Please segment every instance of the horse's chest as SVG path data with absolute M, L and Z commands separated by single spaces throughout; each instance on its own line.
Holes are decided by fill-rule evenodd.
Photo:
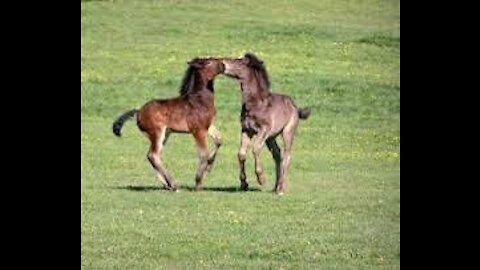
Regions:
M 249 109 L 244 105 L 242 106 L 241 121 L 242 129 L 247 130 L 252 130 L 256 132 L 257 132 L 261 129 L 262 125 L 262 116 L 258 114 L 255 110 L 251 110 Z

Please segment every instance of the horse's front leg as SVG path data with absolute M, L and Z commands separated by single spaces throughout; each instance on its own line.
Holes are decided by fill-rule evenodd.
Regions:
M 214 148 L 209 155 L 207 162 L 207 169 L 206 167 L 207 172 L 210 172 L 212 168 L 218 151 L 223 142 L 221 134 L 216 127 L 212 124 L 208 130 L 209 135 L 212 139 L 215 145 Z
M 203 182 L 206 174 L 206 170 L 208 163 L 208 158 L 207 135 L 207 130 L 201 130 L 194 133 L 193 134 L 197 147 L 198 154 L 199 160 L 198 166 L 195 178 L 196 185 L 195 187 L 195 191 L 199 191 L 203 190 Z
M 245 166 L 247 151 L 251 141 L 251 138 L 247 132 L 243 131 L 242 130 L 240 148 L 238 153 L 238 157 L 240 168 L 240 174 L 241 190 L 247 191 L 248 189 L 248 184 L 245 170 Z

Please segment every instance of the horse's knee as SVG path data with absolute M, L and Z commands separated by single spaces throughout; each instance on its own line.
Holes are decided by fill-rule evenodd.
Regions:
M 260 147 L 255 146 L 252 150 L 253 154 L 256 156 L 260 155 L 262 148 Z
M 256 174 L 259 175 L 263 174 L 263 168 L 262 168 L 259 166 L 258 165 L 255 169 Z
M 291 155 L 291 150 L 287 150 L 285 151 L 284 152 L 284 156 L 286 157 L 290 157 Z
M 222 137 L 218 137 L 215 139 L 215 143 L 217 147 L 219 147 L 223 144 L 223 140 Z
M 238 155 L 238 159 L 240 162 L 244 162 L 246 159 L 246 153 L 242 152 L 239 152 Z

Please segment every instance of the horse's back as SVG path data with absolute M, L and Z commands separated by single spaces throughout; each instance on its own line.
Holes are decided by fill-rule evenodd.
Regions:
M 271 105 L 274 111 L 277 113 L 280 111 L 284 112 L 281 114 L 288 114 L 295 113 L 296 111 L 296 107 L 294 102 L 292 98 L 288 95 L 272 93 L 272 98 Z
M 188 132 L 188 127 L 185 112 L 185 104 L 181 97 L 168 99 L 158 99 L 147 102 L 140 110 L 137 117 L 137 124 L 142 131 L 154 131 L 164 127 L 181 132 Z

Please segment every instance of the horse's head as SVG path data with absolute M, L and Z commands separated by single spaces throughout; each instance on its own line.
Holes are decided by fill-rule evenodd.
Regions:
M 195 58 L 195 59 L 189 62 L 188 64 L 192 67 L 196 69 L 208 80 L 213 80 L 218 74 L 223 73 L 225 68 L 222 59 L 212 58 Z
M 254 55 L 250 53 L 246 53 L 244 57 L 235 59 L 226 58 L 222 59 L 225 66 L 224 74 L 231 77 L 241 80 L 245 79 L 250 74 L 252 69 L 263 69 L 263 62 Z
M 224 58 L 223 61 L 225 68 L 224 74 L 228 76 L 236 79 L 241 81 L 246 80 L 252 76 L 254 76 L 262 87 L 266 90 L 270 90 L 270 82 L 269 78 L 268 73 L 264 65 L 263 61 L 258 58 L 253 54 L 247 53 L 242 58 L 234 59 Z

